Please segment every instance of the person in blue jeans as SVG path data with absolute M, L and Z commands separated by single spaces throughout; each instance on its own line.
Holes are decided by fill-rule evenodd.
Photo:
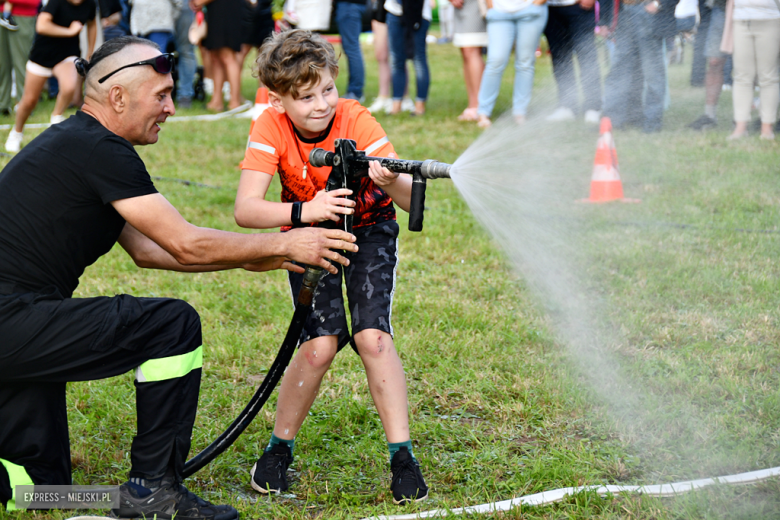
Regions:
M 578 113 L 582 113 L 586 123 L 599 124 L 602 104 L 601 73 L 595 39 L 596 19 L 594 9 L 595 0 L 549 0 L 549 15 L 545 33 L 551 53 L 554 75 L 558 89 L 559 107 L 545 119 L 549 121 L 573 121 Z M 579 81 L 584 99 L 581 106 L 579 102 L 578 84 L 574 64 L 575 54 L 579 67 Z
M 512 112 L 516 122 L 520 124 L 525 121 L 527 109 L 531 96 L 535 71 L 536 50 L 548 18 L 548 8 L 544 0 L 488 0 L 487 22 L 488 44 L 487 62 L 483 75 L 479 93 L 478 126 L 485 128 L 491 126 L 491 116 L 499 93 L 503 72 L 507 65 L 513 46 L 515 49 L 515 75 Z
M 158 45 L 162 52 L 167 52 L 169 44 L 174 44 L 174 23 L 183 5 L 183 0 L 130 0 L 130 29 L 132 34 L 152 41 Z
M 364 83 L 365 79 L 364 64 L 359 39 L 362 28 L 362 21 L 366 8 L 366 0 L 336 0 L 335 9 L 335 18 L 341 38 L 342 46 L 347 58 L 349 75 L 346 94 L 342 97 L 349 99 L 355 99 L 362 103 L 364 99 Z
M 175 22 L 175 34 L 176 48 L 179 54 L 178 65 L 178 78 L 176 103 L 178 108 L 190 108 L 194 94 L 194 79 L 197 66 L 197 60 L 195 54 L 194 47 L 190 42 L 188 36 L 189 28 L 193 21 L 194 13 L 187 3 L 182 8 Z
M 386 24 L 387 22 L 390 50 L 392 94 L 392 103 L 391 114 L 397 114 L 401 112 L 403 98 L 407 85 L 406 61 L 407 57 L 407 37 L 411 38 L 413 44 L 414 56 L 413 60 L 416 82 L 416 94 L 414 115 L 424 115 L 430 82 L 430 75 L 426 51 L 426 41 L 427 31 L 431 24 L 432 12 L 430 2 L 426 0 L 412 0 L 408 5 L 414 8 L 405 13 L 399 0 L 386 0 L 384 6 L 387 13 Z
M 613 128 L 620 129 L 633 125 L 641 128 L 644 133 L 660 132 L 662 126 L 667 84 L 664 43 L 667 37 L 676 33 L 676 23 L 674 13 L 678 0 L 652 0 L 648 2 L 637 0 L 621 0 L 619 8 L 617 22 L 614 33 L 615 47 L 611 68 L 605 80 L 604 89 L 605 93 L 604 114 L 611 118 Z M 602 0 L 600 24 L 608 25 L 612 23 L 614 8 L 611 0 Z

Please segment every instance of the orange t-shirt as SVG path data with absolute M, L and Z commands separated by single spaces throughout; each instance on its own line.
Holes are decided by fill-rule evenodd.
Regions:
M 368 156 L 387 157 L 394 149 L 381 126 L 367 109 L 354 100 L 339 99 L 331 128 L 327 136 L 303 140 L 296 135 L 291 121 L 286 114 L 280 114 L 272 108 L 266 109 L 255 122 L 241 168 L 271 174 L 278 172 L 282 188 L 281 197 L 282 202 L 311 201 L 318 191 L 325 189 L 332 167 L 315 168 L 308 164 L 308 157 L 312 149 L 316 147 L 334 152 L 334 141 L 338 138 L 354 139 L 358 150 L 364 150 Z M 395 210 L 390 197 L 367 176 L 356 180 L 358 187 L 352 188 L 356 206 L 353 221 L 354 228 L 396 219 Z M 308 165 L 305 179 L 303 175 L 304 164 Z

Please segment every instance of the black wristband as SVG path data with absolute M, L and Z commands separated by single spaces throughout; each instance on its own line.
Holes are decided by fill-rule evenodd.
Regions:
M 302 204 L 304 203 L 299 201 L 292 204 L 291 219 L 293 227 L 301 227 L 302 225 L 301 219 L 302 211 Z

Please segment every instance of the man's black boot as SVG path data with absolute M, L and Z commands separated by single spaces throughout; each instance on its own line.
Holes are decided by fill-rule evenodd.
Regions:
M 162 485 L 154 491 L 132 482 L 126 482 L 120 486 L 120 501 L 119 508 L 110 510 L 113 518 L 126 519 L 140 518 L 149 519 L 204 520 L 237 520 L 239 515 L 236 509 L 228 505 L 214 505 L 191 492 L 183 485 L 170 479 L 163 479 Z

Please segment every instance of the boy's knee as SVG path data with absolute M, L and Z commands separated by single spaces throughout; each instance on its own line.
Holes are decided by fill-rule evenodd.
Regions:
M 315 369 L 321 369 L 329 367 L 338 351 L 338 349 L 335 341 L 330 341 L 326 338 L 321 337 L 311 341 L 301 348 L 302 353 L 308 364 Z
M 386 332 L 375 329 L 367 329 L 355 334 L 355 342 L 357 346 L 359 354 L 363 357 L 380 358 L 388 355 L 394 348 L 392 336 Z

